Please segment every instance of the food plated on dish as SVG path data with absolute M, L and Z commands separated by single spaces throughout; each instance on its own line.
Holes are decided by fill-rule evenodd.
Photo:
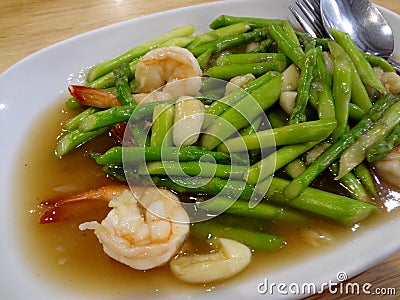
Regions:
M 385 138 L 396 128 L 396 93 L 372 72 L 364 78 L 378 78 L 366 84 L 358 73 L 369 101 L 343 105 L 345 113 L 335 114 L 335 107 L 326 102 L 327 110 L 323 110 L 318 96 L 300 107 L 294 106 L 307 92 L 292 87 L 282 89 L 288 70 L 294 70 L 295 82 L 310 93 L 323 94 L 326 77 L 340 78 L 342 85 L 348 86 L 351 79 L 325 70 L 324 77 L 313 68 L 329 53 L 337 67 L 332 69 L 348 74 L 345 68 L 354 64 L 345 50 L 348 44 L 339 43 L 346 36 L 339 32 L 337 42 L 318 41 L 318 45 L 311 43 L 281 20 L 256 25 L 259 15 L 253 12 L 237 13 L 240 2 L 232 2 L 234 15 L 246 17 L 231 24 L 213 28 L 212 34 L 199 26 L 200 33 L 185 33 L 185 39 L 168 40 L 170 44 L 159 43 L 155 50 L 146 49 L 144 53 L 106 72 L 115 76 L 116 90 L 103 92 L 93 83 L 105 74 L 93 75 L 98 67 L 90 68 L 87 88 L 75 82 L 70 83 L 69 92 L 76 98 L 67 100 L 67 109 L 38 126 L 28 141 L 35 155 L 23 155 L 26 165 L 21 174 L 28 179 L 43 171 L 41 178 L 52 178 L 50 185 L 31 182 L 35 197 L 25 208 L 31 206 L 30 220 L 41 217 L 41 225 L 36 224 L 38 240 L 52 239 L 56 243 L 46 245 L 51 249 L 57 266 L 96 266 L 96 270 L 85 277 L 102 272 L 139 282 L 154 281 L 144 289 L 129 288 L 138 293 L 176 291 L 182 295 L 201 292 L 211 288 L 215 294 L 232 291 L 234 283 L 251 285 L 255 294 L 263 276 L 278 281 L 280 273 L 305 264 L 312 267 L 321 256 L 345 249 L 346 241 L 355 241 L 368 231 L 385 225 L 386 200 L 373 194 L 382 192 L 379 187 L 367 185 L 372 191 L 359 187 L 354 195 L 339 187 L 329 174 L 336 172 L 333 163 L 343 155 L 343 160 L 366 143 L 370 146 L 381 139 L 372 132 L 382 132 L 378 126 L 381 119 L 389 125 L 381 137 Z M 159 261 L 144 264 L 136 250 L 148 242 L 137 242 L 136 231 L 126 227 L 109 228 L 128 218 L 134 218 L 145 205 L 153 215 L 144 218 L 155 222 L 142 228 L 141 234 L 148 234 L 148 226 L 156 231 L 150 233 L 150 239 L 155 236 L 158 249 L 167 246 L 171 252 Z M 218 255 L 235 245 L 252 255 L 243 254 L 242 265 L 232 275 L 244 269 L 232 280 L 224 281 L 214 270 L 193 280 L 193 268 L 203 259 L 230 261 Z M 171 62 L 187 66 L 181 59 L 186 59 L 193 72 L 168 86 L 157 85 L 147 89 L 145 80 L 152 63 L 156 62 L 156 71 L 165 74 Z M 219 28 L 240 30 L 227 36 L 250 38 L 243 44 L 231 44 L 225 49 L 209 50 L 214 41 L 225 38 Z M 97 189 L 105 184 L 111 188 L 110 209 L 105 202 L 87 201 L 89 192 L 96 197 L 109 189 Z M 315 178 L 310 175 L 323 159 L 328 174 L 318 178 L 319 188 L 307 187 Z M 188 286 L 180 283 L 168 288 L 160 283 L 174 274 L 185 281 L 199 282 L 205 285 Z M 222 126 L 212 111 L 227 99 L 233 99 L 235 109 L 223 107 Z M 336 176 L 341 177 L 356 166 L 365 171 L 365 165 L 350 161 L 345 167 L 339 164 Z M 176 215 L 164 215 L 159 206 L 171 204 L 187 208 Z M 128 197 L 115 196 L 121 188 L 121 183 L 128 183 L 138 203 Z M 49 128 L 58 122 L 63 124 L 49 133 L 48 141 L 34 142 L 40 135 L 41 128 Z M 292 168 L 282 169 L 296 160 L 305 175 L 292 175 Z M 130 291 L 121 284 L 109 290 L 110 294 Z M 110 259 L 103 252 L 94 234 L 79 229 L 94 229 Z M 137 105 L 139 94 L 148 93 L 160 87 L 161 91 L 154 92 Z M 186 274 L 177 275 L 184 260 L 190 261 Z M 247 61 L 254 58 L 252 73 L 247 63 L 229 61 L 243 58 Z M 191 151 L 207 151 L 189 159 L 182 159 L 181 155 L 192 155 Z M 356 138 L 370 131 L 374 142 Z M 330 89 L 333 98 L 350 91 Z M 159 192 L 163 194 L 147 201 L 141 196 Z M 212 15 L 207 25 L 227 19 Z M 149 271 L 132 271 L 116 261 L 122 262 L 136 269 Z M 254 121 L 261 115 L 266 115 L 257 128 Z M 261 215 L 247 217 L 242 214 L 259 212 L 263 208 Z M 186 22 L 171 31 L 190 28 Z M 120 119 L 106 117 L 109 112 L 116 112 Z M 165 243 L 164 229 L 174 245 Z M 318 152 L 312 151 L 318 158 L 312 158 L 309 151 L 317 146 Z M 150 158 L 160 148 L 161 158 Z M 102 283 L 101 274 L 90 282 Z M 299 188 L 298 182 L 303 182 L 305 176 L 309 182 Z M 116 246 L 120 243 L 129 245 L 127 250 Z M 261 270 L 253 266 L 262 264 L 269 268 Z M 280 153 L 299 153 L 289 158 Z M 143 190 L 143 186 L 149 183 L 148 178 L 154 185 Z M 161 102 L 148 99 L 159 96 L 163 98 Z M 239 75 L 235 84 L 226 82 Z M 40 152 L 45 152 L 41 161 L 36 154 Z M 167 68 L 157 70 L 166 60 Z M 135 94 L 124 93 L 128 86 Z M 176 94 L 182 87 L 175 84 L 182 83 L 184 92 Z M 269 47 L 260 54 L 258 47 Z M 228 92 L 226 87 L 241 86 Z M 245 109 L 254 106 L 260 109 L 249 111 Z M 184 123 L 188 110 L 190 122 Z M 165 188 L 173 191 L 174 195 L 165 193 Z M 243 206 L 250 201 L 254 208 Z M 136 49 L 147 44 L 145 39 Z M 187 83 L 194 91 L 186 91 Z M 79 191 L 80 197 L 70 197 Z M 257 248 L 270 247 L 267 251 Z

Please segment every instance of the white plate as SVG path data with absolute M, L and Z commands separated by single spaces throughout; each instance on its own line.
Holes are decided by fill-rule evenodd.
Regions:
M 285 19 L 289 17 L 288 8 L 290 0 L 245 0 L 241 1 L 224 1 L 169 11 L 120 23 L 83 34 L 46 48 L 28 57 L 11 67 L 0 76 L 0 126 L 1 130 L 0 149 L 1 164 L 0 183 L 0 199 L 1 203 L 0 216 L 0 264 L 1 268 L 0 295 L 1 299 L 48 299 L 55 295 L 57 299 L 77 299 L 77 295 L 60 295 L 58 291 L 34 276 L 34 272 L 26 269 L 19 258 L 21 249 L 16 249 L 15 227 L 13 215 L 18 213 L 12 203 L 15 199 L 13 170 L 13 165 L 17 159 L 16 155 L 22 147 L 29 148 L 23 141 L 24 134 L 39 115 L 66 91 L 71 73 L 77 73 L 84 66 L 92 65 L 123 52 L 131 47 L 132 40 L 139 44 L 162 34 L 167 30 L 189 23 L 195 24 L 198 32 L 206 31 L 210 21 L 221 14 L 231 14 Z M 357 235 L 352 240 L 331 251 L 297 263 L 284 269 L 256 277 L 248 278 L 245 282 L 209 293 L 190 295 L 191 294 L 174 295 L 173 298 L 191 298 L 248 299 L 281 297 L 276 289 L 273 295 L 260 295 L 257 291 L 257 286 L 267 278 L 270 283 L 312 283 L 319 285 L 336 279 L 338 272 L 344 271 L 351 277 L 376 264 L 400 249 L 400 240 L 397 235 L 400 230 L 400 220 L 393 220 Z M 400 28 L 400 16 L 382 8 L 393 28 Z M 287 297 L 297 298 L 302 296 L 292 295 L 289 291 Z M 398 54 L 400 37 L 396 36 Z M 172 295 L 163 295 L 168 299 Z

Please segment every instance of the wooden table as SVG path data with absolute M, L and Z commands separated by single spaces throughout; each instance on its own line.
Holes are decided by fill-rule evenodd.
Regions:
M 0 73 L 15 63 L 26 56 L 42 48 L 75 35 L 103 26 L 132 18 L 180 7 L 209 2 L 213 0 L 126 0 L 37 0 L 33 1 L 19 0 L 0 0 Z M 365 283 L 369 281 L 374 287 L 391 288 L 396 288 L 397 296 L 378 296 L 379 299 L 392 299 L 400 297 L 400 252 L 377 266 L 366 271 L 360 275 L 351 279 L 351 282 Z M 400 14 L 400 0 L 372 0 L 376 3 Z M 356 295 L 342 296 L 326 294 L 310 297 L 310 299 L 345 299 L 356 298 Z

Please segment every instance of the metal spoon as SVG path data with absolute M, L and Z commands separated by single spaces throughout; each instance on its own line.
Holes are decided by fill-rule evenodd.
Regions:
M 320 4 L 321 8 L 321 15 L 325 29 L 329 34 L 329 28 L 333 28 L 342 31 L 347 32 L 361 51 L 374 55 L 383 57 L 395 68 L 397 72 L 400 72 L 400 64 L 392 59 L 392 55 L 394 50 L 394 36 L 391 28 L 378 9 L 368 0 L 321 0 Z

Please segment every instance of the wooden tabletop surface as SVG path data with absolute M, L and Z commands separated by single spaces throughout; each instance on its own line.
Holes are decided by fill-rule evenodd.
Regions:
M 87 31 L 124 20 L 180 7 L 209 2 L 214 0 L 153 0 L 149 1 L 141 0 L 46 0 L 0 0 L 0 7 L 1 16 L 0 21 L 0 73 L 15 63 L 30 54 L 54 43 Z M 373 288 L 396 288 L 396 296 L 375 296 L 379 299 L 394 299 L 400 297 L 400 252 L 389 258 L 385 261 L 349 281 L 359 283 L 370 283 Z M 310 297 L 310 299 L 363 299 L 364 297 L 356 295 L 334 295 L 326 292 L 323 294 Z M 400 0 L 373 0 L 373 2 L 400 14 Z

